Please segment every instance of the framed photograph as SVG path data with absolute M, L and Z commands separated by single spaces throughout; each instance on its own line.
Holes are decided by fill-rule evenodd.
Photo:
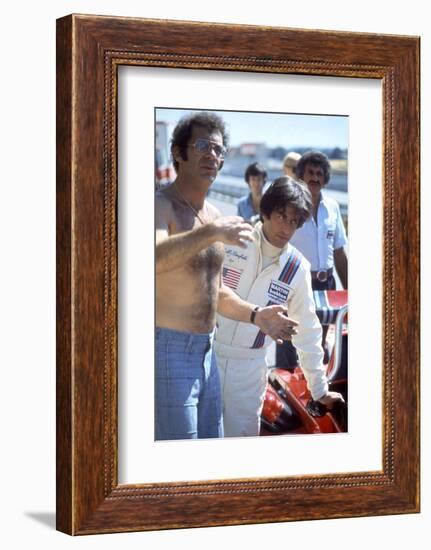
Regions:
M 415 37 L 109 17 L 71 15 L 57 20 L 57 529 L 72 535 L 419 512 L 419 38 Z M 208 148 L 224 157 L 226 190 L 221 170 L 208 199 L 228 215 L 248 188 L 240 175 L 248 160 L 272 159 L 273 181 L 287 151 L 300 147 L 327 148 L 334 166 L 348 174 L 348 191 L 343 210 L 348 217 L 349 249 L 349 421 L 345 431 L 272 437 L 218 437 L 193 440 L 161 440 L 155 434 L 154 358 L 155 354 L 155 189 L 173 178 L 167 157 L 170 133 L 163 134 L 162 126 L 174 126 L 185 112 L 216 112 L 227 120 L 233 145 L 228 152 L 217 142 Z M 318 117 L 320 133 L 334 138 L 326 143 L 299 123 L 301 116 L 307 126 Z M 343 122 L 343 138 L 335 139 L 335 128 L 324 129 L 325 120 Z M 251 130 L 261 128 L 261 144 Z M 235 129 L 250 129 L 241 136 Z M 296 138 L 287 138 L 293 127 Z

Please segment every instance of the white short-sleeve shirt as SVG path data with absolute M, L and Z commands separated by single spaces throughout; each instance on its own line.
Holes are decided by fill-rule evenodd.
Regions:
M 290 243 L 298 249 L 310 263 L 312 271 L 328 270 L 334 266 L 334 251 L 346 245 L 347 243 L 347 238 L 338 203 L 334 199 L 327 197 L 322 193 L 317 213 L 317 225 L 313 216 L 308 219 L 300 229 L 298 229 L 290 240 Z

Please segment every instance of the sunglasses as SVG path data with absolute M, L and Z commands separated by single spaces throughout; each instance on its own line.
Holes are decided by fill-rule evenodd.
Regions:
M 224 158 L 228 150 L 223 146 L 217 143 L 204 138 L 198 138 L 194 144 L 189 144 L 193 147 L 200 153 L 208 153 L 214 151 L 215 155 L 219 158 Z

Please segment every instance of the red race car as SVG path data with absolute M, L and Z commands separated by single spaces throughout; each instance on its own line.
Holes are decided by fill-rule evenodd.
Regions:
M 269 376 L 264 404 L 261 417 L 261 435 L 334 433 L 347 431 L 348 365 L 347 357 L 348 345 L 347 316 L 347 291 L 343 290 L 335 291 L 314 291 L 314 297 L 316 308 L 316 314 L 323 325 L 329 325 L 327 344 L 330 350 L 329 361 L 326 366 L 329 385 L 329 389 L 341 393 L 346 403 L 328 411 L 325 406 L 313 400 L 307 388 L 306 380 L 300 367 L 296 367 L 293 371 L 276 368 L 272 369 Z

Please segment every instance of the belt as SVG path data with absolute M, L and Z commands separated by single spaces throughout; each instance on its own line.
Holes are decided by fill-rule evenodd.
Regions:
M 311 278 L 320 282 L 325 282 L 331 277 L 333 272 L 333 268 L 331 268 L 327 270 L 311 271 Z

